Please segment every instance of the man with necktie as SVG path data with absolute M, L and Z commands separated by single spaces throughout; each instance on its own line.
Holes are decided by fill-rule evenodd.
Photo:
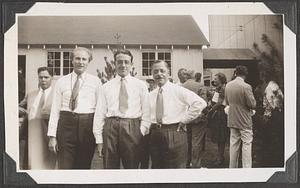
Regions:
M 185 168 L 186 166 L 188 154 L 188 145 L 186 129 L 186 125 L 198 117 L 206 106 L 206 102 L 196 94 L 183 87 L 179 86 L 168 81 L 169 71 L 168 63 L 157 59 L 152 66 L 152 75 L 158 87 L 150 93 L 150 101 L 154 101 L 150 104 L 151 120 L 150 149 L 152 164 L 152 168 Z
M 94 114 L 101 84 L 99 78 L 85 72 L 89 64 L 92 60 L 92 53 L 88 48 L 78 47 L 72 51 L 71 55 L 72 63 L 74 68 L 73 72 L 59 79 L 56 84 L 54 91 L 53 103 L 50 118 L 48 134 L 50 138 L 49 145 L 49 149 L 58 155 L 58 165 L 59 169 L 90 169 L 91 163 L 96 145 L 92 130 Z
M 48 139 L 47 134 L 49 117 L 51 109 L 53 92 L 51 85 L 53 75 L 52 70 L 46 67 L 39 67 L 37 73 L 38 71 L 38 81 L 39 89 L 29 93 L 19 104 L 19 114 L 27 114 L 28 124 L 28 169 L 54 169 L 55 167 L 56 159 L 55 155 L 48 150 Z
M 114 58 L 116 65 L 116 69 L 117 73 L 116 77 L 103 85 L 103 89 L 99 97 L 94 119 L 94 125 L 93 130 L 95 137 L 99 154 L 101 157 L 103 148 L 104 160 L 104 168 L 109 169 L 120 169 L 120 160 L 125 169 L 135 169 L 139 167 L 141 156 L 142 137 L 149 133 L 150 121 L 149 97 L 147 85 L 140 80 L 129 75 L 133 65 L 133 57 L 130 51 L 126 50 L 119 50 L 114 53 Z

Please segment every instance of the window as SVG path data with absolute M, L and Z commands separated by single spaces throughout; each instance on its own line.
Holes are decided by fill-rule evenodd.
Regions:
M 65 52 L 67 51 L 61 52 L 55 51 L 52 51 L 48 52 L 47 62 L 47 66 L 53 70 L 53 74 L 56 76 L 59 76 L 66 75 L 73 71 L 73 67 L 70 56 L 71 54 L 71 52 Z
M 171 53 L 169 52 L 143 52 L 142 55 L 142 75 L 145 76 L 150 76 L 151 74 L 151 67 L 152 63 L 156 60 L 163 60 L 167 63 L 168 63 L 170 71 L 170 76 L 171 74 Z

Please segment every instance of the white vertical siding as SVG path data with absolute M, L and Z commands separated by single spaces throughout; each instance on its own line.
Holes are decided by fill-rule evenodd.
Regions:
M 198 49 L 192 49 L 188 50 L 184 49 L 174 49 L 173 52 L 173 57 L 172 67 L 173 65 L 172 72 L 172 76 L 175 82 L 178 82 L 178 78 L 177 73 L 180 68 L 185 68 L 189 70 L 193 70 L 196 72 L 200 72 L 203 76 L 203 54 L 202 50 Z
M 266 34 L 279 50 L 282 51 L 283 47 L 282 31 L 279 30 L 274 27 L 274 23 L 281 25 L 280 20 L 281 22 L 280 16 L 272 15 L 264 15 L 256 16 L 252 15 L 246 16 L 231 16 L 223 15 L 221 16 L 209 16 L 209 23 L 210 33 L 209 37 L 210 37 L 211 48 L 248 48 L 253 49 L 253 42 L 257 43 L 259 47 L 262 51 L 267 50 L 267 47 L 261 42 L 262 34 Z M 240 30 L 240 26 L 242 26 L 242 30 Z
M 201 49 L 175 49 L 171 51 L 172 69 L 172 77 L 174 81 L 178 81 L 177 73 L 179 68 L 186 68 L 190 70 L 194 70 L 195 72 L 199 72 L 203 75 L 203 53 Z M 37 89 L 38 82 L 37 75 L 37 71 L 38 67 L 43 66 L 47 66 L 47 50 L 33 48 L 28 50 L 26 49 L 19 49 L 19 55 L 26 55 L 26 93 Z M 88 67 L 87 72 L 94 75 L 97 75 L 97 68 L 100 72 L 104 72 L 105 62 L 104 57 L 106 56 L 110 62 L 113 58 L 113 53 L 109 49 L 105 48 L 95 48 L 92 50 L 93 54 L 93 59 Z M 142 76 L 142 51 L 139 49 L 129 49 L 133 55 L 133 63 L 135 68 L 135 72 L 137 72 L 137 78 L 145 80 L 147 78 Z M 60 77 L 56 76 L 53 83 Z M 64 51 L 64 49 L 56 49 L 59 51 Z M 67 49 L 68 52 L 71 49 Z

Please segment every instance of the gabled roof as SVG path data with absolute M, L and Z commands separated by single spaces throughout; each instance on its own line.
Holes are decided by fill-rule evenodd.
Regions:
M 172 16 L 169 15 L 165 16 L 18 16 L 18 36 L 19 44 L 116 44 L 120 43 L 125 44 L 144 45 L 148 44 L 153 45 L 208 45 L 209 43 L 194 20 L 192 16 L 188 15 L 178 15 Z M 118 33 L 120 35 L 119 42 L 114 36 Z
M 209 48 L 207 49 L 203 49 L 203 59 L 204 61 L 211 60 L 209 61 L 216 60 L 257 60 L 257 56 L 249 49 L 229 49 Z

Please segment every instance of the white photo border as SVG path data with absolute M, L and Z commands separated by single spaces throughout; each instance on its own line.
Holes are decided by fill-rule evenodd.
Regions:
M 108 184 L 135 183 L 184 183 L 215 182 L 266 182 L 276 171 L 285 171 L 285 168 L 264 168 L 242 169 L 189 169 L 133 170 L 19 170 L 19 160 L 18 114 L 18 95 L 17 80 L 18 28 L 18 23 L 16 18 L 16 23 L 5 33 L 4 40 L 4 91 L 5 113 L 5 143 L 6 153 L 16 161 L 17 172 L 27 172 L 37 183 L 44 184 L 48 183 L 67 184 L 96 184 L 103 183 Z M 235 15 L 255 15 L 274 14 L 262 3 L 157 3 L 146 3 L 138 4 L 134 3 L 122 4 L 98 4 L 78 3 L 74 4 L 62 3 L 36 3 L 29 11 L 21 16 L 75 16 L 128 15 L 192 15 L 196 21 L 197 16 L 218 15 L 222 14 Z M 285 121 L 285 162 L 296 150 L 296 69 L 296 36 L 288 27 L 284 25 L 284 67 Z

